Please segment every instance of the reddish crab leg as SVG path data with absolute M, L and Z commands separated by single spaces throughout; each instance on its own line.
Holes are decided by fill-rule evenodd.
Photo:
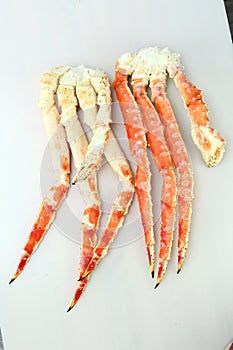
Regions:
M 137 102 L 140 107 L 147 130 L 147 139 L 152 152 L 157 169 L 161 174 L 163 178 L 163 183 L 161 203 L 161 228 L 159 260 L 158 274 L 156 283 L 156 287 L 159 285 L 165 273 L 171 251 L 173 236 L 175 217 L 176 195 L 177 191 L 176 182 L 176 176 L 174 172 L 172 163 L 169 151 L 167 147 L 163 132 L 163 129 L 158 115 L 147 95 L 146 90 L 148 83 L 146 79 L 134 79 L 134 73 L 132 77 L 133 94 Z
M 140 107 L 144 123 L 145 122 L 147 139 L 153 155 L 154 161 L 158 170 L 161 174 L 163 178 L 163 182 L 161 206 L 161 227 L 159 260 L 158 277 L 157 275 L 156 288 L 160 283 L 166 270 L 171 251 L 173 236 L 175 217 L 176 196 L 177 190 L 175 173 L 173 169 L 172 161 L 170 155 L 165 139 L 161 122 L 157 113 L 153 105 L 147 95 L 147 88 L 150 74 L 151 74 L 155 64 L 152 54 L 154 49 L 150 48 L 140 50 L 136 55 L 132 56 L 128 55 L 128 60 L 124 59 L 120 66 L 130 70 L 132 75 L 131 84 L 133 88 L 133 94 L 137 103 Z
M 124 118 L 125 127 L 128 135 L 130 149 L 135 159 L 137 165 L 136 174 L 136 188 L 144 233 L 150 268 L 152 278 L 154 275 L 154 264 L 155 256 L 154 247 L 155 243 L 154 239 L 153 222 L 152 205 L 150 192 L 151 188 L 150 182 L 151 176 L 148 157 L 147 154 L 147 144 L 144 127 L 141 119 L 140 112 L 128 85 L 128 76 L 132 73 L 125 68 L 125 64 L 121 66 L 119 59 L 116 65 L 116 73 L 113 85 L 116 91 L 117 98 Z M 123 62 L 125 58 L 128 61 L 128 54 L 124 57 L 120 57 Z
M 188 243 L 192 210 L 193 188 L 193 177 L 189 161 L 184 142 L 180 133 L 179 128 L 174 115 L 165 90 L 166 76 L 162 76 L 150 82 L 150 86 L 152 91 L 152 101 L 155 105 L 164 127 L 164 133 L 173 161 L 175 167 L 178 171 L 179 175 L 178 198 L 178 218 L 179 222 L 178 229 L 178 268 L 177 273 L 179 273 L 182 267 L 185 256 Z
M 50 138 L 49 145 L 52 157 L 54 170 L 56 177 L 56 183 L 49 191 L 43 201 L 39 214 L 31 231 L 26 244 L 23 249 L 23 254 L 18 265 L 17 269 L 10 282 L 11 283 L 16 279 L 23 270 L 29 259 L 37 248 L 54 219 L 56 211 L 61 204 L 65 197 L 69 187 L 70 167 L 70 158 L 64 128 L 59 123 L 60 117 L 56 107 L 54 98 L 60 77 L 68 68 L 58 67 L 44 74 L 41 79 L 40 86 L 41 87 L 39 105 L 42 111 L 48 137 Z
M 186 77 L 178 55 L 174 54 L 170 54 L 168 57 L 168 61 L 167 70 L 171 78 L 173 78 L 176 85 L 184 101 L 185 107 L 187 108 L 191 122 L 191 131 L 194 142 L 202 154 L 204 160 L 208 167 L 212 167 L 218 164 L 223 158 L 225 141 L 216 130 L 210 127 L 210 123 L 208 117 L 208 110 L 203 100 L 203 98 L 199 89 L 188 81 Z
M 99 262 L 106 254 L 108 250 L 111 243 L 115 237 L 120 227 L 122 226 L 124 218 L 132 201 L 134 192 L 134 181 L 132 173 L 128 163 L 112 131 L 110 129 L 109 134 L 109 138 L 104 151 L 106 158 L 116 174 L 121 183 L 122 187 L 121 191 L 118 196 L 115 200 L 112 206 L 107 225 L 99 242 L 95 248 L 93 257 L 89 263 L 87 267 L 85 272 L 81 278 L 81 282 L 87 276 L 95 269 Z
M 73 70 L 69 70 L 62 78 L 57 92 L 58 102 L 62 110 L 61 123 L 65 126 L 68 141 L 70 146 L 77 172 L 79 171 L 88 148 L 88 142 L 81 124 L 77 118 L 77 111 L 76 111 L 78 104 L 77 98 L 75 92 L 76 82 L 76 78 Z M 79 274 L 81 277 L 93 255 L 93 251 L 96 244 L 97 236 L 96 234 L 98 227 L 100 215 L 100 202 L 98 192 L 96 172 L 92 172 L 87 178 L 78 183 L 79 189 L 84 198 L 87 206 L 85 209 L 82 221 L 81 230 L 81 238 L 82 236 L 80 255 L 80 264 Z M 74 306 L 81 295 L 89 279 L 87 278 L 81 281 L 77 290 L 76 291 L 74 299 L 68 310 L 69 312 Z

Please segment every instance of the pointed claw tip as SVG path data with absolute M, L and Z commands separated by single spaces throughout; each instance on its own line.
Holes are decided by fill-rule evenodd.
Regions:
M 10 280 L 9 285 L 13 283 L 15 281 L 16 277 L 14 277 Z
M 154 288 L 155 290 L 160 284 L 160 282 L 156 283 L 156 284 Z
M 67 308 L 67 313 L 71 311 L 69 310 L 72 310 L 73 306 L 69 306 L 68 310 Z
M 178 268 L 177 273 L 178 275 L 180 273 L 181 269 L 181 268 L 182 267 Z
M 151 277 L 154 278 L 154 271 L 151 271 Z

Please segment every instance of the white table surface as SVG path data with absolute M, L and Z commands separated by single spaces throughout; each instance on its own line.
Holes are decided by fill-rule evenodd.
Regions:
M 1 177 L 0 312 L 0 321 L 6 350 L 72 349 L 119 350 L 157 349 L 221 350 L 233 337 L 233 268 L 232 187 L 233 171 L 232 150 L 233 122 L 232 107 L 233 73 L 232 46 L 223 2 L 218 0 L 139 1 L 75 0 L 13 0 L 1 2 L 1 53 L 0 57 L 1 77 L 1 136 L 2 146 Z M 104 69 L 113 80 L 115 59 L 125 51 L 134 51 L 147 46 L 167 47 L 181 53 L 188 78 L 205 91 L 205 99 L 210 109 L 211 124 L 223 135 L 227 142 L 226 153 L 221 164 L 215 168 L 207 169 L 191 139 L 189 121 L 178 94 L 173 85 L 169 86 L 171 99 L 191 158 L 195 180 L 195 196 L 189 249 L 183 270 L 180 275 L 176 276 L 176 252 L 175 247 L 164 281 L 155 292 L 149 276 L 143 238 L 125 247 L 112 250 L 94 273 L 89 285 L 76 308 L 67 315 L 66 311 L 76 286 L 79 246 L 64 236 L 53 226 L 20 278 L 9 287 L 8 283 L 15 269 L 24 244 L 41 201 L 40 180 L 41 161 L 47 142 L 40 112 L 36 105 L 38 97 L 38 81 L 43 72 L 56 65 L 84 65 Z

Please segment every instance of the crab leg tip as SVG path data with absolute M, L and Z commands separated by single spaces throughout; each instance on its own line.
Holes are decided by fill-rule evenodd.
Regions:
M 72 181 L 71 183 L 72 185 L 76 185 L 77 183 L 77 178 L 75 177 Z
M 9 285 L 13 283 L 20 274 L 22 271 L 17 272 L 19 271 L 17 271 L 13 276 L 10 281 L 9 284 Z
M 9 285 L 14 282 L 17 277 L 18 276 L 15 276 L 10 280 Z
M 160 282 L 157 282 L 154 288 L 155 290 L 160 284 Z
M 155 270 L 151 271 L 151 277 L 154 278 L 154 271 Z
M 67 310 L 67 314 L 72 308 L 73 310 L 74 305 L 70 305 L 68 309 Z
M 183 261 L 182 261 L 178 263 L 177 274 L 179 274 L 182 268 L 183 264 L 184 258 Z

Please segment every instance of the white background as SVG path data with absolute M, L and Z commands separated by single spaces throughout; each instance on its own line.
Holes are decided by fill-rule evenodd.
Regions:
M 1 184 L 0 304 L 0 324 L 7 350 L 72 349 L 119 350 L 159 349 L 220 350 L 233 338 L 233 273 L 232 184 L 233 175 L 232 146 L 233 121 L 232 108 L 232 89 L 233 75 L 232 46 L 223 2 L 218 0 L 137 1 L 77 0 L 14 0 L 1 2 L 1 53 L 0 57 L 1 77 Z M 115 61 L 120 54 L 127 51 L 134 51 L 147 46 L 167 47 L 181 53 L 188 78 L 205 92 L 205 100 L 209 106 L 211 123 L 227 140 L 226 154 L 221 164 L 209 170 L 204 164 L 190 137 L 190 124 L 179 96 L 173 85 L 169 85 L 170 97 L 192 160 L 195 182 L 195 196 L 189 248 L 183 271 L 176 276 L 176 252 L 175 247 L 164 281 L 155 292 L 149 276 L 143 238 L 123 248 L 113 249 L 94 273 L 89 285 L 76 308 L 70 314 L 65 313 L 76 286 L 79 246 L 65 237 L 53 226 L 21 276 L 9 287 L 8 282 L 15 270 L 23 246 L 39 207 L 41 199 L 40 184 L 40 169 L 42 156 L 47 142 L 40 112 L 36 105 L 38 97 L 38 81 L 43 72 L 56 65 L 84 65 L 104 69 L 113 81 Z

